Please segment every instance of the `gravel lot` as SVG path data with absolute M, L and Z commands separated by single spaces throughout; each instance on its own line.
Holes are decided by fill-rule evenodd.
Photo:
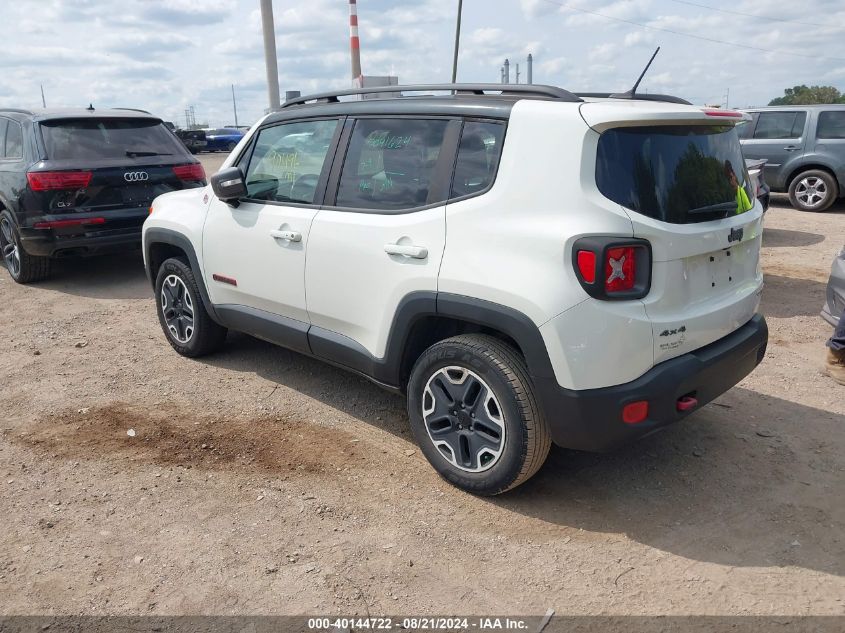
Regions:
M 139 254 L 61 263 L 51 281 L 18 287 L 0 270 L 0 314 L 4 334 L 0 362 L 0 614 L 289 614 L 322 612 L 367 614 L 544 613 L 550 606 L 560 614 L 845 614 L 845 390 L 818 373 L 829 328 L 818 317 L 831 258 L 845 242 L 845 204 L 824 215 L 802 214 L 777 202 L 768 215 L 763 254 L 767 283 L 762 306 L 772 333 L 765 362 L 743 383 L 684 422 L 613 455 L 591 455 L 556 449 L 534 480 L 499 499 L 479 499 L 461 493 L 439 479 L 414 447 L 402 401 L 358 377 L 236 333 L 220 354 L 198 361 L 179 358 L 163 340 Z M 203 155 L 209 173 L 224 155 Z

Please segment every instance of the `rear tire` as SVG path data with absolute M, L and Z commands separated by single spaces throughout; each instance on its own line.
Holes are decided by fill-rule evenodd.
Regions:
M 0 216 L 0 250 L 6 267 L 12 279 L 19 284 L 25 284 L 45 279 L 49 276 L 51 260 L 47 257 L 34 256 L 29 254 L 22 248 L 18 232 L 11 215 L 7 212 L 3 212 Z
M 157 314 L 164 334 L 171 346 L 181 355 L 188 357 L 197 357 L 209 354 L 219 349 L 225 341 L 227 329 L 213 321 L 205 309 L 196 279 L 193 272 L 186 262 L 177 258 L 169 258 L 161 266 L 158 271 L 155 287 L 155 297 Z
M 819 212 L 827 210 L 835 201 L 839 194 L 837 182 L 833 176 L 826 171 L 818 170 L 808 170 L 797 175 L 789 185 L 789 198 L 793 207 L 802 211 Z
M 453 337 L 437 343 L 426 350 L 414 365 L 408 385 L 408 408 L 413 432 L 423 454 L 442 477 L 459 488 L 477 495 L 497 495 L 524 483 L 543 465 L 551 446 L 549 429 L 537 403 L 524 359 L 514 348 L 491 336 L 474 334 Z

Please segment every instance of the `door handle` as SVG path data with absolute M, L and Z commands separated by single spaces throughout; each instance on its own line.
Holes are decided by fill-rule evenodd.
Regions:
M 786 145 L 783 149 L 787 151 L 796 151 L 801 149 L 799 146 L 791 145 L 787 146 Z
M 400 255 L 417 259 L 425 259 L 428 255 L 428 250 L 424 247 L 407 244 L 385 244 L 384 249 L 385 252 L 390 255 Z
M 302 239 L 302 235 L 300 232 L 287 230 L 271 230 L 270 234 L 273 238 L 278 239 L 286 240 L 292 242 L 300 242 Z

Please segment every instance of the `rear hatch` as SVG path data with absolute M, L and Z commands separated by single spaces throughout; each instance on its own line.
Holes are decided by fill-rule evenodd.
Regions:
M 584 120 L 600 134 L 596 150 L 596 184 L 602 195 L 623 207 L 631 219 L 633 236 L 650 241 L 653 259 L 650 291 L 642 301 L 653 327 L 654 364 L 695 350 L 727 335 L 746 323 L 757 310 L 763 283 L 759 263 L 762 229 L 762 211 L 747 171 L 734 125 L 744 115 L 723 111 L 704 111 L 695 107 L 661 103 L 623 104 L 599 102 L 584 104 L 581 109 Z
M 121 218 L 138 224 L 154 198 L 164 193 L 205 184 L 202 168 L 190 155 L 179 140 L 160 120 L 153 118 L 88 117 L 72 119 L 52 119 L 39 122 L 43 160 L 29 169 L 28 178 L 30 193 L 28 206 L 33 215 L 61 216 L 73 214 L 102 216 L 116 222 Z

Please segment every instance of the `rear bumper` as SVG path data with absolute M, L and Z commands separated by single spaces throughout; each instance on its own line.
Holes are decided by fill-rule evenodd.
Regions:
M 131 249 L 140 247 L 142 226 L 148 215 L 148 207 L 98 213 L 90 215 L 105 218 L 105 224 L 79 226 L 62 228 L 40 229 L 29 227 L 20 227 L 19 231 L 22 247 L 30 256 L 57 257 L 68 255 L 90 255 Z M 45 216 L 32 221 L 32 224 L 42 221 L 61 220 L 62 216 Z
M 768 329 L 763 316 L 759 314 L 730 335 L 688 354 L 661 363 L 636 380 L 625 384 L 605 388 L 575 391 L 560 387 L 554 378 L 534 378 L 535 386 L 541 406 L 550 425 L 553 441 L 560 446 L 574 449 L 601 452 L 613 449 L 682 419 L 736 385 L 758 365 L 764 357 L 768 338 Z M 647 420 L 636 424 L 627 424 L 622 421 L 622 409 L 626 404 L 643 400 L 650 402 Z M 677 401 L 684 396 L 693 396 L 699 403 L 692 409 L 683 412 L 677 409 Z

